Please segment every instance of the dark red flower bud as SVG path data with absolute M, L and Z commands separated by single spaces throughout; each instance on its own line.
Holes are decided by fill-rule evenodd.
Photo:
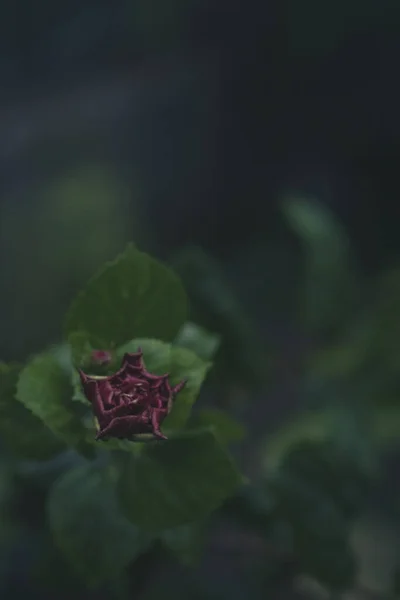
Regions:
M 101 365 L 105 365 L 110 363 L 112 359 L 112 356 L 110 352 L 103 350 L 93 350 L 91 354 L 91 358 L 94 364 L 95 363 Z
M 90 376 L 79 370 L 80 377 L 85 395 L 92 405 L 93 412 L 99 424 L 99 429 L 96 439 L 106 439 L 112 437 L 120 439 L 130 439 L 145 434 L 150 434 L 157 439 L 166 439 L 160 428 L 163 421 L 170 411 L 176 394 L 184 387 L 186 381 L 182 381 L 174 387 L 170 386 L 168 374 L 160 376 L 147 372 L 144 365 L 142 351 L 138 348 L 138 352 L 124 355 L 121 368 L 115 373 L 107 377 Z

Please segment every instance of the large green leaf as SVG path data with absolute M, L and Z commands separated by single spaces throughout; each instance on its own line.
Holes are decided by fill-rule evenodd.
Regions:
M 121 515 L 116 501 L 114 484 L 110 474 L 106 469 L 85 466 L 71 470 L 57 480 L 50 492 L 48 500 L 48 513 L 51 527 L 56 543 L 77 573 L 84 578 L 87 583 L 94 585 L 111 580 L 120 575 L 126 566 L 148 547 L 151 540 L 149 536 L 142 533 Z
M 49 459 L 64 449 L 64 444 L 54 436 L 38 417 L 16 399 L 17 382 L 21 369 L 20 365 L 0 363 L 0 432 L 1 440 L 9 450 L 19 458 L 38 460 L 44 460 Z
M 351 269 L 351 258 L 349 248 L 349 242 L 345 232 L 328 208 L 315 201 L 302 198 L 288 198 L 283 204 L 283 211 L 290 225 L 297 234 L 302 242 L 305 254 L 305 281 L 301 293 L 300 303 L 301 317 L 305 325 L 309 330 L 318 332 L 322 329 L 329 328 L 339 323 L 353 307 L 355 286 L 354 274 Z
M 169 373 L 171 385 L 175 385 L 185 378 L 188 382 L 175 398 L 173 409 L 164 422 L 163 428 L 166 432 L 182 428 L 188 419 L 193 404 L 197 398 L 202 384 L 212 363 L 204 361 L 191 351 L 187 349 L 173 346 L 161 341 L 152 339 L 135 339 L 118 349 L 117 354 L 121 359 L 125 352 L 136 352 L 139 347 L 143 349 L 143 357 L 147 370 L 158 375 Z
M 179 279 L 173 271 L 146 254 L 139 251 L 132 245 L 128 245 L 124 253 L 120 255 L 112 262 L 108 263 L 88 283 L 72 304 L 66 316 L 65 327 L 66 336 L 79 332 L 86 332 L 89 340 L 102 341 L 104 350 L 123 344 L 135 336 L 152 337 L 166 341 L 172 341 L 186 321 L 187 313 L 187 302 L 185 292 Z
M 229 456 L 210 431 L 203 431 L 183 433 L 164 442 L 158 442 L 145 446 L 139 456 L 127 455 L 122 467 L 118 488 L 121 507 L 129 520 L 144 529 L 152 531 L 160 531 L 186 524 L 202 519 L 222 504 L 225 499 L 232 495 L 242 480 L 240 475 Z
M 23 368 L 20 374 L 17 386 L 17 399 L 38 418 L 57 436 L 65 443 L 74 447 L 86 456 L 92 456 L 93 448 L 86 443 L 87 430 L 73 411 L 71 400 L 72 396 L 72 388 L 69 376 L 62 367 L 53 352 L 49 351 L 36 356 Z

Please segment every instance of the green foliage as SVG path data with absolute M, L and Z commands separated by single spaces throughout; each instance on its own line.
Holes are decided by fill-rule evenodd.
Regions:
M 309 504 L 310 518 L 303 518 L 298 521 L 298 527 L 294 527 L 293 541 L 294 551 L 299 560 L 299 565 L 302 572 L 312 577 L 326 587 L 334 591 L 341 591 L 350 589 L 354 583 L 357 565 L 356 560 L 349 543 L 349 533 L 346 529 L 340 516 L 329 504 L 321 504 L 319 503 Z
M 397 444 L 400 437 L 400 408 L 397 397 L 396 405 L 392 406 L 379 405 L 371 410 L 371 419 L 370 432 L 371 438 L 379 450 L 382 451 L 389 449 Z
M 47 502 L 48 519 L 54 542 L 73 570 L 91 587 L 120 579 L 130 564 L 157 540 L 183 564 L 193 564 L 200 556 L 207 517 L 234 493 L 242 478 L 224 446 L 243 437 L 244 430 L 222 411 L 203 410 L 187 425 L 191 411 L 220 342 L 219 337 L 188 321 L 186 296 L 179 279 L 172 271 L 130 245 L 124 253 L 94 276 L 74 301 L 67 315 L 65 328 L 66 342 L 32 357 L 23 366 L 1 365 L 0 433 L 12 452 L 24 458 L 50 458 L 69 447 L 94 462 L 68 468 L 51 486 Z M 95 442 L 95 426 L 90 404 L 83 394 L 76 366 L 83 366 L 92 374 L 107 375 L 118 370 L 125 352 L 135 352 L 142 347 L 146 369 L 156 375 L 168 374 L 172 386 L 186 379 L 186 385 L 176 397 L 172 411 L 164 421 L 169 440 L 139 444 L 123 440 L 110 440 L 107 444 Z M 93 364 L 93 349 L 107 349 L 112 351 L 112 363 L 102 366 Z
M 110 259 L 122 250 L 137 226 L 127 222 L 127 190 L 110 166 L 102 161 L 98 164 L 88 164 L 86 152 L 82 150 L 82 140 L 75 139 L 70 141 L 72 147 L 61 149 L 58 142 L 47 140 L 43 147 L 30 146 L 26 158 L 32 169 L 38 168 L 43 175 L 45 167 L 47 181 L 35 177 L 25 186 L 14 186 L 10 196 L 4 198 L 1 209 L 1 235 L 3 251 L 8 263 L 2 270 L 3 291 L 2 296 L 2 309 L 7 316 L 2 325 L 2 347 L 19 360 L 23 360 L 25 354 L 34 352 L 59 336 L 60 324 L 71 290 L 79 289 L 90 275 L 105 261 Z M 77 151 L 85 153 L 84 166 L 77 166 Z M 23 211 L 16 210 L 16 206 L 25 206 Z M 25 261 L 29 255 L 29 269 Z M 24 335 L 16 335 L 16 331 L 21 331 Z M 144 235 L 143 225 L 139 232 Z M 73 165 L 69 164 L 71 156 Z
M 329 410 L 311 411 L 306 411 L 287 422 L 279 429 L 271 435 L 267 437 L 263 453 L 264 461 L 264 468 L 266 472 L 277 467 L 287 451 L 296 444 L 305 440 L 318 442 L 325 441 L 331 436 L 334 425 L 334 411 Z
M 46 427 L 44 423 L 27 408 L 16 399 L 17 384 L 21 369 L 19 365 L 7 365 L 0 362 L 0 432 L 1 438 L 7 449 L 17 457 L 23 459 L 46 460 L 65 449 L 64 444 L 53 435 Z
M 75 448 L 85 456 L 93 456 L 92 448 L 85 443 L 86 431 L 85 427 L 75 416 L 69 407 L 72 391 L 70 381 L 52 352 L 48 351 L 33 358 L 21 371 L 17 386 L 17 399 L 38 418 L 57 436 L 65 443 Z
M 374 353 L 376 360 L 383 362 L 388 370 L 397 373 L 400 366 L 400 348 L 399 344 L 400 334 L 400 267 L 388 270 L 379 276 L 375 282 L 375 288 L 371 304 L 371 308 L 373 331 L 371 343 L 369 350 Z
M 220 336 L 212 333 L 192 322 L 187 322 L 179 333 L 175 341 L 176 345 L 193 351 L 201 358 L 205 360 L 209 360 L 213 359 L 220 346 L 221 340 Z
M 278 481 L 280 477 L 287 482 L 297 482 L 304 484 L 330 499 L 340 511 L 345 518 L 352 518 L 362 509 L 363 503 L 371 485 L 371 473 L 368 473 L 355 454 L 347 452 L 332 440 L 322 442 L 304 441 L 292 446 L 283 458 L 278 471 Z M 300 496 L 296 503 L 297 509 L 301 506 Z
M 340 379 L 347 379 L 359 373 L 369 362 L 371 358 L 371 351 L 373 347 L 373 339 L 375 334 L 374 325 L 368 314 L 363 314 L 354 317 L 349 327 L 343 332 L 341 332 L 337 339 L 330 345 L 319 349 L 307 359 L 307 364 L 309 374 L 314 377 L 322 378 L 331 382 Z
M 93 466 L 84 466 L 70 470 L 57 481 L 51 490 L 47 505 L 50 525 L 56 543 L 77 573 L 90 585 L 94 585 L 112 580 L 121 574 L 130 562 L 147 549 L 151 541 L 150 537 L 144 534 L 122 516 L 116 500 L 114 482 L 110 474 L 106 469 Z
M 254 325 L 236 296 L 231 286 L 224 276 L 216 262 L 199 248 L 195 247 L 185 250 L 175 257 L 173 264 L 185 284 L 191 303 L 193 316 L 198 323 L 221 336 L 221 345 L 215 359 L 216 363 L 221 365 L 235 380 L 243 381 L 250 387 L 265 381 L 268 368 L 267 359 Z
M 355 520 L 361 515 L 372 488 L 380 483 L 376 477 L 382 451 L 398 442 L 400 427 L 398 396 L 397 299 L 400 279 L 395 269 L 370 283 L 356 281 L 347 236 L 331 214 L 316 203 L 292 200 L 284 206 L 286 217 L 303 244 L 305 264 L 304 283 L 300 290 L 300 329 L 313 337 L 312 349 L 302 352 L 301 368 L 296 371 L 296 390 L 303 403 L 299 411 L 255 448 L 251 439 L 259 481 L 251 483 L 240 474 L 228 452 L 228 445 L 242 441 L 246 434 L 244 426 L 219 406 L 193 407 L 215 359 L 215 373 L 230 392 L 239 383 L 248 390 L 255 383 L 266 382 L 266 346 L 260 343 L 252 324 L 214 262 L 200 251 L 184 252 L 177 265 L 188 288 L 192 309 L 189 322 L 186 297 L 181 281 L 169 268 L 131 246 L 92 278 L 72 304 L 65 321 L 65 341 L 56 348 L 33 357 L 23 366 L 1 365 L 0 433 L 9 450 L 19 457 L 48 458 L 68 447 L 95 461 L 82 465 L 83 457 L 73 454 L 79 462 L 66 470 L 51 488 L 48 497 L 48 519 L 56 546 L 76 573 L 90 586 L 120 581 L 144 552 L 143 560 L 168 553 L 187 566 L 195 565 L 203 550 L 210 515 L 234 520 L 292 557 L 298 573 L 308 575 L 336 594 L 352 587 L 358 562 L 349 538 Z M 83 392 L 76 366 L 82 367 L 88 374 L 100 376 L 116 373 L 126 352 L 136 352 L 140 346 L 147 370 L 156 375 L 168 374 L 171 385 L 187 380 L 161 427 L 169 440 L 143 443 L 114 439 L 96 443 L 93 411 Z M 111 363 L 96 366 L 91 352 L 96 349 L 111 351 Z M 278 555 L 265 568 L 270 573 L 286 563 Z M 360 299 L 361 284 L 366 293 Z
M 149 256 L 137 250 L 133 245 L 129 245 L 123 254 L 107 265 L 90 280 L 84 290 L 76 298 L 66 316 L 65 327 L 66 337 L 77 332 L 86 332 L 89 341 L 102 341 L 103 348 L 113 348 L 122 344 L 135 337 L 152 337 L 166 341 L 172 341 L 186 320 L 187 304 L 184 290 L 179 280 L 174 273 Z
M 351 462 L 348 455 L 341 456 L 334 444 L 328 443 L 304 442 L 291 448 L 283 460 L 279 468 L 269 479 L 269 488 L 274 494 L 278 515 L 290 524 L 292 532 L 293 550 L 302 572 L 314 578 L 331 589 L 343 590 L 351 586 L 355 574 L 356 564 L 349 542 L 349 518 L 354 518 L 362 506 L 367 488 L 365 479 Z
M 351 263 L 349 253 L 349 242 L 341 226 L 327 208 L 315 201 L 297 198 L 286 200 L 283 204 L 283 210 L 289 224 L 298 236 L 303 245 L 305 264 L 304 286 L 301 290 L 299 302 L 300 308 L 300 316 L 307 329 L 320 332 L 337 324 L 351 307 L 354 296 L 354 276 L 351 271 Z
M 205 517 L 221 505 L 224 500 L 232 494 L 241 482 L 241 478 L 230 458 L 211 432 L 199 430 L 178 435 L 168 441 L 145 446 L 138 456 L 128 456 L 124 462 L 120 475 L 118 486 L 118 493 L 124 513 L 131 522 L 147 530 L 155 532 L 187 524 Z

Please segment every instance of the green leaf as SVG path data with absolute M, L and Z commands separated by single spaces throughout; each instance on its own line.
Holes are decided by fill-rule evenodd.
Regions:
M 93 448 L 86 443 L 87 430 L 73 411 L 71 399 L 72 395 L 72 389 L 70 379 L 52 352 L 48 351 L 33 358 L 21 371 L 17 386 L 17 399 L 38 418 L 57 436 L 65 443 L 74 447 L 84 455 L 89 457 L 93 455 Z
M 139 251 L 132 245 L 128 245 L 124 253 L 120 255 L 112 262 L 106 264 L 101 271 L 90 280 L 84 290 L 78 295 L 68 311 L 65 323 L 66 338 L 77 332 L 86 332 L 88 341 L 97 343 L 102 340 L 102 349 L 110 349 L 126 342 L 135 336 L 152 337 L 166 341 L 172 341 L 186 321 L 187 313 L 187 302 L 185 292 L 179 279 L 173 271 L 146 254 Z
M 85 395 L 82 388 L 82 383 L 78 371 L 73 371 L 71 378 L 72 385 L 73 389 L 72 398 L 70 398 L 74 401 L 80 402 L 90 408 L 90 404 Z
M 355 287 L 354 274 L 351 270 L 351 258 L 349 254 L 349 242 L 346 234 L 329 209 L 318 202 L 302 198 L 289 198 L 283 204 L 283 212 L 290 225 L 297 234 L 303 244 L 305 255 L 305 280 L 304 287 L 301 291 L 301 317 L 306 327 L 312 331 L 318 332 L 322 329 L 328 329 L 337 324 L 344 318 L 353 307 Z
M 139 456 L 127 455 L 121 471 L 118 488 L 119 497 L 122 509 L 130 521 L 146 530 L 159 531 L 190 523 L 204 518 L 222 504 L 228 497 L 232 495 L 242 480 L 232 460 L 210 431 L 199 431 L 181 434 L 164 442 L 158 442 L 145 446 Z
M 205 526 L 203 522 L 197 522 L 171 529 L 165 530 L 161 535 L 161 540 L 164 546 L 184 565 L 189 566 L 193 566 L 198 563 L 201 557 L 204 545 L 205 537 Z
M 198 412 L 192 417 L 190 427 L 201 428 L 211 427 L 219 440 L 224 446 L 232 442 L 237 442 L 242 440 L 246 434 L 246 430 L 243 425 L 235 420 L 225 411 L 213 408 L 208 409 L 203 409 Z
M 205 362 L 190 350 L 173 346 L 161 341 L 152 339 L 135 339 L 118 349 L 117 354 L 121 359 L 125 352 L 136 352 L 138 347 L 142 347 L 144 360 L 147 370 L 157 375 L 169 373 L 171 385 L 175 385 L 183 379 L 188 380 L 185 386 L 175 399 L 173 409 L 164 422 L 163 431 L 171 431 L 182 428 L 185 424 L 190 414 L 192 406 L 197 398 L 202 384 L 212 363 Z
M 35 460 L 46 460 L 61 452 L 65 447 L 36 416 L 16 399 L 17 383 L 21 369 L 20 365 L 0 363 L 0 432 L 1 440 L 9 450 L 19 458 Z
M 150 537 L 142 533 L 120 514 L 115 495 L 115 487 L 110 474 L 106 469 L 85 466 L 71 470 L 57 480 L 50 492 L 47 505 L 50 525 L 56 543 L 76 572 L 90 585 L 96 585 L 111 580 L 120 575 L 130 562 L 147 549 L 151 541 Z
M 175 345 L 191 350 L 204 360 L 208 361 L 213 359 L 220 345 L 221 339 L 219 335 L 208 332 L 207 330 L 191 322 L 187 322 L 179 333 L 175 341 Z

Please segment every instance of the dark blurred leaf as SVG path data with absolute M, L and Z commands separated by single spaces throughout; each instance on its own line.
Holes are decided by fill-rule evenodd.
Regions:
M 319 505 L 314 507 L 316 511 L 308 521 L 298 522 L 293 527 L 293 538 L 294 552 L 298 560 L 298 564 L 301 571 L 315 579 L 324 586 L 335 591 L 343 591 L 352 587 L 357 570 L 357 565 L 355 557 L 351 549 L 348 538 L 348 533 L 344 527 L 337 513 L 327 507 L 323 508 Z
M 47 460 L 59 453 L 65 448 L 64 444 L 54 436 L 38 417 L 16 399 L 17 383 L 22 366 L 17 365 L 0 363 L 0 435 L 3 443 L 17 458 L 36 460 Z
M 233 418 L 225 411 L 213 408 L 202 409 L 191 417 L 190 428 L 204 428 L 211 427 L 219 440 L 222 444 L 226 445 L 232 442 L 237 442 L 242 440 L 246 434 L 246 430 L 244 426 Z
M 307 360 L 308 375 L 330 380 L 347 378 L 359 373 L 361 369 L 368 365 L 373 351 L 375 332 L 375 326 L 374 315 L 369 312 L 360 318 L 354 318 L 351 324 L 341 336 L 339 340 L 328 347 L 322 348 L 318 348 L 312 356 Z
M 265 440 L 263 452 L 263 469 L 267 474 L 278 467 L 287 453 L 298 443 L 307 442 L 324 442 L 336 435 L 338 424 L 338 411 L 329 408 L 312 411 L 307 411 L 298 415 Z M 400 406 L 384 404 L 371 410 L 368 409 L 367 429 L 366 433 L 377 451 L 391 445 L 397 444 L 400 436 Z
M 324 441 L 331 437 L 335 429 L 336 415 L 335 411 L 331 407 L 318 410 L 306 411 L 296 415 L 274 433 L 266 438 L 263 451 L 263 463 L 264 472 L 267 474 L 278 466 L 286 453 L 296 444 L 305 441 L 312 441 L 319 442 Z
M 227 517 L 247 528 L 267 536 L 274 530 L 276 523 L 275 506 L 276 508 L 275 500 L 264 486 L 258 486 L 254 485 L 248 486 L 243 486 L 234 497 L 228 499 L 224 504 L 221 510 L 222 514 Z
M 63 592 L 60 598 L 71 597 L 86 588 L 84 580 L 74 571 L 69 562 L 65 560 L 65 556 L 58 547 L 55 542 L 54 536 L 47 530 L 42 533 L 42 539 L 36 541 L 36 549 L 34 561 L 31 571 L 32 580 L 38 583 L 44 591 L 49 592 L 51 591 L 55 597 L 60 597 L 60 588 Z
M 147 370 L 158 375 L 169 373 L 171 385 L 175 385 L 184 379 L 188 380 L 185 386 L 175 399 L 173 409 L 164 421 L 163 430 L 170 431 L 182 428 L 188 419 L 193 404 L 196 400 L 203 382 L 211 365 L 200 358 L 190 350 L 173 346 L 164 342 L 152 339 L 134 339 L 117 350 L 117 356 L 122 359 L 125 352 L 136 352 L 139 347 L 143 349 L 143 357 Z
M 384 363 L 387 368 L 399 372 L 400 361 L 400 269 L 392 269 L 380 276 L 376 282 L 375 297 L 371 307 L 374 320 L 374 335 L 373 340 L 375 357 Z
M 121 574 L 128 564 L 148 548 L 151 538 L 138 530 L 120 514 L 115 496 L 114 485 L 106 469 L 84 466 L 70 471 L 59 479 L 52 488 L 48 500 L 48 512 L 51 527 L 56 543 L 75 570 L 89 585 L 98 585 Z
M 305 467 L 302 463 L 303 457 L 296 455 L 297 465 L 291 465 L 293 470 L 289 469 L 290 465 L 283 466 L 269 481 L 269 485 L 276 499 L 276 514 L 291 525 L 293 541 L 293 549 L 300 571 L 315 578 L 322 584 L 335 589 L 346 589 L 351 583 L 355 573 L 355 561 L 350 548 L 348 538 L 348 525 L 340 506 L 336 505 L 334 500 L 319 483 L 320 471 L 320 465 L 314 467 L 316 472 L 312 472 L 313 465 L 307 463 Z M 294 453 L 290 456 L 293 461 Z
M 205 530 L 204 522 L 200 521 L 195 523 L 185 525 L 164 531 L 161 536 L 161 540 L 165 547 L 183 564 L 187 566 L 193 566 L 200 560 L 204 546 Z
M 93 450 L 86 442 L 87 432 L 84 426 L 73 412 L 71 401 L 72 393 L 72 388 L 69 377 L 62 368 L 53 353 L 49 351 L 36 356 L 23 368 L 19 376 L 17 387 L 17 399 L 38 418 L 57 436 L 65 443 L 75 448 L 86 456 L 93 456 Z
M 355 289 L 355 275 L 351 270 L 351 258 L 349 250 L 349 242 L 344 231 L 328 208 L 315 201 L 298 198 L 288 198 L 283 205 L 283 211 L 290 225 L 297 234 L 302 242 L 305 254 L 305 280 L 304 287 L 301 291 L 301 317 L 307 329 L 318 333 L 340 323 L 353 306 Z
M 398 446 L 400 437 L 400 397 L 399 397 L 397 406 L 379 406 L 374 409 L 371 414 L 371 435 L 378 448 L 381 449 L 392 446 Z
M 79 332 L 86 332 L 88 341 L 92 346 L 102 339 L 102 349 L 108 350 L 124 343 L 136 336 L 152 337 L 166 341 L 172 341 L 186 321 L 187 313 L 187 304 L 185 292 L 178 277 L 168 268 L 151 257 L 139 251 L 132 245 L 128 245 L 124 253 L 120 255 L 112 262 L 106 264 L 88 283 L 72 304 L 68 312 L 65 323 L 66 336 Z
M 210 431 L 194 431 L 181 434 L 164 442 L 158 442 L 144 446 L 139 456 L 126 455 L 119 482 L 119 498 L 125 514 L 132 522 L 145 529 L 157 532 L 187 524 L 202 519 L 221 505 L 223 501 L 233 493 L 241 481 L 241 477 L 231 459 Z
M 191 350 L 204 360 L 212 360 L 217 351 L 221 343 L 220 336 L 209 332 L 203 328 L 193 323 L 187 322 L 178 335 L 175 341 L 175 345 Z
M 301 486 L 309 486 L 315 493 L 320 492 L 322 496 L 329 498 L 345 518 L 354 518 L 363 508 L 366 497 L 371 488 L 372 474 L 365 469 L 365 464 L 354 454 L 347 452 L 332 441 L 317 442 L 303 441 L 292 448 L 283 459 L 277 474 L 278 482 L 282 479 L 286 485 Z
M 218 333 L 221 337 L 221 347 L 215 360 L 223 364 L 231 377 L 237 380 L 243 379 L 250 384 L 256 384 L 265 379 L 268 367 L 265 353 L 252 322 L 246 314 L 227 281 L 226 282 L 217 263 L 199 248 L 195 247 L 186 249 L 176 257 L 173 263 L 184 282 L 190 298 L 193 319 L 211 331 Z

